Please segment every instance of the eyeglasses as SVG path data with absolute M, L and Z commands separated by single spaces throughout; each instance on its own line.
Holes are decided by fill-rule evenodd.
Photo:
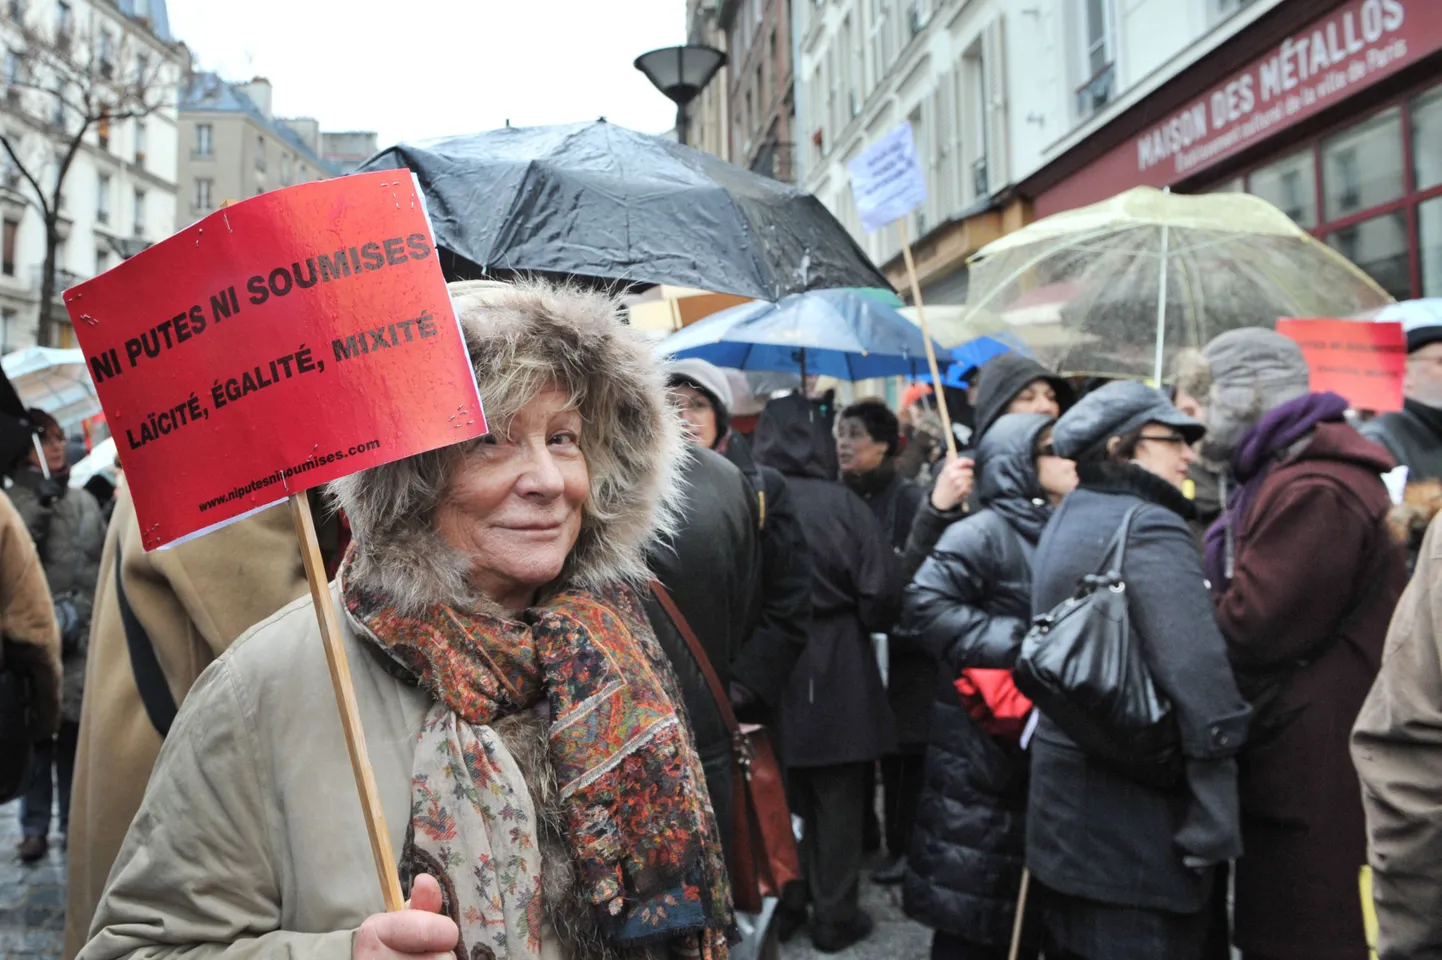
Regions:
M 1138 438 L 1138 442 L 1147 441 L 1170 444 L 1180 446 L 1190 446 L 1187 438 L 1181 433 L 1174 432 L 1166 435 L 1155 435 L 1141 434 Z

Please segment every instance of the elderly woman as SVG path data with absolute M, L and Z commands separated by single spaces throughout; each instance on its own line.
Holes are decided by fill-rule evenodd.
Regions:
M 493 431 L 480 439 L 363 472 L 335 485 L 355 538 L 332 589 L 390 835 L 413 910 L 384 914 L 311 603 L 299 600 L 254 628 L 204 673 L 185 701 L 99 905 L 83 960 L 134 956 L 359 958 L 412 956 L 510 959 L 725 957 L 731 921 L 729 891 L 702 770 L 669 668 L 636 595 L 645 578 L 644 547 L 674 514 L 681 437 L 662 379 L 645 346 L 618 323 L 607 298 L 539 285 L 460 284 L 451 288 Z

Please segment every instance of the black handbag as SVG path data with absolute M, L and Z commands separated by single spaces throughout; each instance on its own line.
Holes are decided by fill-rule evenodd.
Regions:
M 1157 688 L 1141 655 L 1139 639 L 1131 625 L 1123 565 L 1128 535 L 1141 504 L 1128 510 L 1096 573 L 1083 577 L 1074 595 L 1035 619 L 1023 639 L 1013 678 L 1019 689 L 1089 755 L 1142 782 L 1165 789 L 1176 785 L 1182 774 L 1180 740 L 1173 707 L 1168 697 Z

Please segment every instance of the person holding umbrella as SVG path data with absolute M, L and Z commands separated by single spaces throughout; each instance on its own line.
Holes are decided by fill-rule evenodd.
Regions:
M 54 740 L 43 743 L 36 753 L 31 787 L 24 796 L 20 812 L 22 836 L 18 851 L 22 861 L 34 862 L 46 856 L 55 791 L 58 787 L 59 832 L 64 837 L 68 832 L 70 796 L 80 718 L 91 615 L 106 527 L 98 503 L 89 492 L 67 488 L 69 468 L 65 436 L 57 420 L 39 409 L 29 409 L 26 415 L 39 430 L 39 448 L 28 451 L 12 468 L 10 495 L 36 545 L 54 602 L 56 619 L 61 633 L 63 672 L 61 722 Z

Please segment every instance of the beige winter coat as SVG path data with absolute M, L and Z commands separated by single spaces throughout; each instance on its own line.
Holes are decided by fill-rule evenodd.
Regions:
M 1420 549 L 1414 576 L 1398 605 L 1388 633 L 1381 669 L 1356 721 L 1352 741 L 1352 756 L 1362 784 L 1379 932 L 1378 953 L 1381 960 L 1442 960 L 1442 777 L 1442 519 L 1433 520 Z
M 118 857 L 92 927 L 92 939 L 80 953 L 81 960 L 108 960 L 129 956 L 205 958 L 293 958 L 350 960 L 354 930 L 383 904 L 313 609 L 308 598 L 293 603 L 237 641 L 194 685 L 161 753 L 146 796 Z M 408 821 L 414 746 L 431 699 L 384 670 L 376 653 L 360 644 L 344 617 L 342 629 L 362 721 L 394 852 L 402 851 Z
M 60 721 L 61 669 L 61 644 L 50 591 L 33 541 L 21 516 L 8 497 L 0 492 L 0 627 L 9 643 L 9 656 L 13 658 L 13 665 L 30 676 L 36 695 L 37 734 L 52 736 Z
M 275 507 L 200 538 L 163 551 L 145 553 L 129 490 L 122 485 L 104 548 L 96 591 L 67 846 L 68 886 L 66 957 L 73 957 L 85 941 L 96 904 L 126 832 L 138 808 L 162 742 L 142 704 L 133 673 L 115 589 L 116 565 L 119 561 L 127 600 L 150 640 L 175 702 L 182 703 L 199 674 L 243 632 L 308 591 L 288 508 Z

